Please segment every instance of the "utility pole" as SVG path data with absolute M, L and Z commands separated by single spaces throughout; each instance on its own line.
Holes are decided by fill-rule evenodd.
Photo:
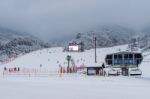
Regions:
M 96 47 L 96 37 L 94 37 L 95 45 L 95 63 L 97 63 L 97 58 Z

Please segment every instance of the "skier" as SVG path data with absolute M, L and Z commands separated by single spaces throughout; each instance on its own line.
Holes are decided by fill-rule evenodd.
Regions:
M 15 68 L 14 66 L 14 72 L 18 71 L 17 70 L 16 66 Z
M 106 73 L 104 70 L 105 66 L 105 65 L 103 62 L 102 67 L 102 72 L 105 77 Z
M 7 69 L 8 68 L 4 67 L 4 71 L 7 71 Z
M 103 68 L 105 68 L 105 64 L 103 62 L 102 67 Z
M 18 66 L 18 71 L 19 73 L 20 69 Z

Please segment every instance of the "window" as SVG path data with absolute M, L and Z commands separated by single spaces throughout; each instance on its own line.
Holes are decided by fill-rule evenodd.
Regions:
M 118 57 L 120 59 L 122 59 L 122 54 L 119 54 Z
M 135 54 L 135 58 L 142 58 L 141 54 Z
M 129 57 L 130 59 L 133 58 L 133 54 L 129 54 Z
M 128 59 L 128 54 L 124 54 L 124 58 L 127 59 Z
M 112 59 L 112 55 L 107 55 L 106 59 Z
M 114 59 L 117 59 L 117 55 L 114 55 Z

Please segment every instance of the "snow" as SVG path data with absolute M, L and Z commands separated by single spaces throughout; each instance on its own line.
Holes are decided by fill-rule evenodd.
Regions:
M 0 78 L 0 83 L 1 91 L 0 89 L 1 97 L 3 99 L 51 99 L 49 98 L 56 99 L 106 99 L 144 99 L 149 99 L 150 95 L 149 93 L 150 89 L 150 87 L 149 80 L 137 79 L 138 78 L 121 77 L 123 76 L 117 77 L 88 77 L 84 75 L 65 75 L 61 77 L 58 76 L 44 77 L 22 77 L 24 78 L 16 77 L 12 77 Z
M 2 64 L 0 67 L 0 89 L 1 87 L 0 94 L 2 99 L 57 99 L 61 99 L 59 98 L 66 99 L 149 99 L 150 95 L 149 93 L 150 89 L 150 63 L 149 61 L 150 57 L 148 54 L 145 58 L 140 66 L 141 71 L 142 69 L 142 77 L 138 77 L 112 76 L 108 77 L 98 76 L 89 76 L 82 74 L 58 74 L 59 63 L 60 64 L 66 67 L 67 65 L 66 56 L 69 55 L 74 59 L 76 65 L 79 66 L 83 64 L 87 66 L 95 65 L 94 62 L 94 49 L 88 50 L 82 53 L 76 53 L 62 52 L 63 48 L 48 48 L 50 49 L 45 49 L 33 52 L 20 57 L 6 64 Z M 2 73 L 4 67 L 11 68 L 15 67 L 26 68 L 36 69 L 43 70 L 48 70 L 49 74 L 43 75 L 33 75 L 13 74 L 3 75 L 3 71 Z M 98 63 L 96 64 L 102 65 L 103 62 L 106 54 L 117 52 L 121 49 L 122 51 L 126 50 L 127 46 L 128 45 L 122 45 L 124 46 L 119 46 L 107 48 L 101 48 L 97 49 L 97 59 Z M 55 74 L 51 74 L 52 71 Z M 143 53 L 144 55 L 147 53 Z M 42 63 L 42 67 L 40 67 L 41 65 Z
M 149 55 L 145 57 L 144 58 L 142 64 L 140 66 L 141 71 L 142 69 L 142 73 L 143 77 L 148 78 L 150 78 L 150 55 Z M 147 52 L 146 51 L 146 53 L 147 53 Z M 144 54 L 145 54 L 145 53 L 144 52 Z

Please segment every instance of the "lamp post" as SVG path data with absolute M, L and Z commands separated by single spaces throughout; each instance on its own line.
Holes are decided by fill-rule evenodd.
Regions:
M 69 55 L 67 55 L 68 66 L 67 67 L 67 73 L 70 73 L 70 69 L 69 66 L 71 58 L 71 56 Z

